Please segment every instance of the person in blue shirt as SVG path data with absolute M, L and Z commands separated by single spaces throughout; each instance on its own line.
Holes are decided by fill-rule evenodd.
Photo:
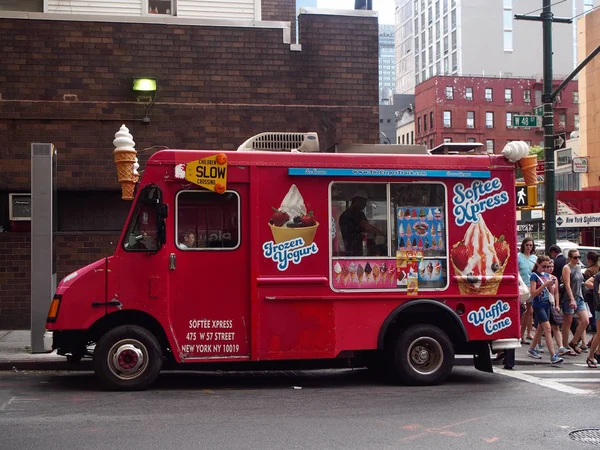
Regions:
M 522 242 L 520 250 L 518 254 L 518 269 L 522 279 L 526 282 L 530 279 L 533 268 L 536 263 L 535 247 L 533 239 L 527 236 Z M 526 303 L 526 308 L 521 317 L 521 344 L 528 344 L 525 339 L 525 332 L 527 332 L 526 338 L 530 340 L 533 339 L 531 333 L 533 317 L 532 302 L 532 296 Z

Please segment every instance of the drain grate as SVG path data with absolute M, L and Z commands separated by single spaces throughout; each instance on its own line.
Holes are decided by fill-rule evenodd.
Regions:
M 570 439 L 580 442 L 595 445 L 600 445 L 600 429 L 584 429 L 580 430 L 576 430 L 569 433 Z

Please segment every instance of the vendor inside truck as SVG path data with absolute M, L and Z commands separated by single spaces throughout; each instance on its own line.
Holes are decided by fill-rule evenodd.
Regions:
M 341 215 L 339 219 L 340 229 L 344 243 L 346 252 L 346 256 L 366 256 L 363 252 L 363 233 L 372 234 L 382 236 L 387 236 L 386 233 L 380 230 L 369 223 L 365 214 L 363 211 L 367 205 L 368 196 L 365 190 L 359 190 L 353 195 L 351 204 Z M 369 255 L 377 255 L 377 246 L 369 245 L 367 241 Z

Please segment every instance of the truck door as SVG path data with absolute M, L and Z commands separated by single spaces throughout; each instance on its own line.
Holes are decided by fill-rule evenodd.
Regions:
M 182 190 L 175 195 L 175 243 L 170 259 L 170 318 L 177 345 L 176 351 L 182 360 L 233 358 L 248 359 L 250 354 L 249 338 L 250 334 L 250 284 L 249 280 L 248 195 L 248 185 L 236 185 L 222 194 L 203 190 Z

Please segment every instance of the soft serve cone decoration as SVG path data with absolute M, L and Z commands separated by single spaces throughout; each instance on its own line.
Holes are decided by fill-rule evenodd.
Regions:
M 122 185 L 122 199 L 127 200 L 133 200 L 135 185 L 139 176 L 137 173 L 137 167 L 133 166 L 137 163 L 137 153 L 135 149 L 135 143 L 133 140 L 133 136 L 129 133 L 129 129 L 123 124 L 115 135 L 113 142 L 115 149 L 113 152 L 113 156 L 117 169 L 118 182 Z
M 464 295 L 495 295 L 503 278 L 503 274 L 509 259 L 510 247 L 503 237 L 495 238 L 481 217 L 479 222 L 471 224 L 466 232 L 463 240 L 453 245 L 450 259 L 458 282 L 460 293 Z
M 532 186 L 538 184 L 537 175 L 537 155 L 529 155 L 524 157 L 519 160 L 519 164 L 523 174 L 526 186 Z

